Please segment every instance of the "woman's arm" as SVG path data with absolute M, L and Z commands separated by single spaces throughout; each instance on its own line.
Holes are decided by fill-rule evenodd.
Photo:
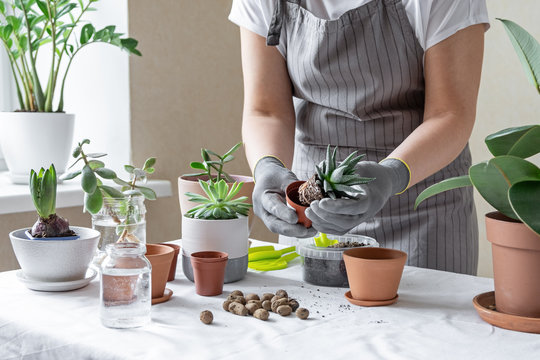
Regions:
M 282 160 L 289 169 L 292 164 L 294 147 L 295 115 L 292 99 L 292 87 L 285 60 L 276 48 L 267 46 L 265 38 L 241 27 L 242 62 L 244 81 L 244 101 L 242 135 L 248 161 L 253 171 L 257 160 L 266 155 L 273 155 Z
M 423 123 L 408 136 L 392 153 L 389 157 L 394 157 L 402 159 L 411 167 L 411 179 L 410 186 L 426 178 L 447 165 L 457 157 L 466 145 L 472 132 L 476 114 L 476 105 L 482 65 L 484 38 L 484 24 L 479 24 L 463 29 L 447 39 L 426 50 L 424 62 L 425 88 L 425 109 Z

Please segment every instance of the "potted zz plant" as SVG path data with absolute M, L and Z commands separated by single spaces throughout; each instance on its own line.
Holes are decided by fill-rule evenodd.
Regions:
M 67 220 L 56 214 L 56 197 L 57 179 L 54 164 L 46 170 L 42 168 L 37 174 L 33 169 L 30 175 L 30 190 L 32 199 L 38 214 L 38 221 L 29 229 L 21 229 L 13 231 L 9 234 L 13 249 L 23 271 L 19 277 L 30 289 L 53 291 L 70 290 L 84 286 L 97 274 L 86 277 L 88 268 L 101 234 L 97 230 L 82 227 L 70 226 Z
M 109 44 L 120 48 L 132 54 L 141 55 L 137 48 L 137 41 L 115 31 L 115 26 L 107 26 L 97 31 L 92 24 L 83 19 L 88 12 L 95 10 L 92 6 L 99 0 L 0 0 L 0 41 L 7 54 L 16 90 L 19 108 L 16 112 L 0 112 L 0 141 L 12 181 L 16 183 L 28 183 L 27 174 L 31 168 L 41 168 L 45 163 L 55 163 L 59 175 L 63 173 L 67 164 L 73 139 L 74 115 L 65 113 L 64 96 L 67 75 L 76 56 L 89 45 L 99 43 Z M 49 66 L 46 73 L 39 74 L 36 65 L 38 61 L 48 61 Z M 25 141 L 29 134 L 39 134 L 41 141 Z
M 248 214 L 251 207 L 246 196 L 242 196 L 235 198 L 239 193 L 244 183 L 233 183 L 230 187 L 223 178 L 217 182 L 199 180 L 198 183 L 206 196 L 189 192 L 185 194 L 196 206 L 187 211 L 182 218 L 182 264 L 184 273 L 189 280 L 194 281 L 193 271 L 190 260 L 191 254 L 203 251 L 216 251 L 228 254 L 228 261 L 226 265 L 224 283 L 237 281 L 243 278 L 247 272 L 249 243 L 248 236 Z
M 418 196 L 415 206 L 419 206 L 422 201 L 441 192 L 465 186 L 474 186 L 485 200 L 498 211 L 486 214 L 487 238 L 492 244 L 495 291 L 495 303 L 497 312 L 531 318 L 540 318 L 540 283 L 537 278 L 540 273 L 540 168 L 526 159 L 540 152 L 540 125 L 536 124 L 504 129 L 486 137 L 485 142 L 494 158 L 471 166 L 468 175 L 447 179 L 426 189 Z M 540 94 L 540 45 L 528 32 L 512 21 L 499 19 L 503 24 L 531 82 Z

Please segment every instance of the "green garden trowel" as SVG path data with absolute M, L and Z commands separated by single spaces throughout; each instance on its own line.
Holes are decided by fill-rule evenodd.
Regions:
M 279 250 L 274 250 L 273 246 L 262 246 L 258 247 L 250 248 L 248 258 L 249 259 L 248 266 L 251 269 L 262 271 L 282 270 L 288 266 L 288 262 L 299 256 L 295 251 L 295 247 L 290 247 Z

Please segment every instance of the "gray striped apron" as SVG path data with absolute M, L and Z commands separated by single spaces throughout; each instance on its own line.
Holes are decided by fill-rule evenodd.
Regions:
M 277 45 L 281 36 L 285 37 L 286 61 L 295 99 L 296 119 L 295 151 L 292 169 L 300 179 L 308 179 L 315 171 L 314 165 L 324 159 L 327 145 L 339 146 L 340 160 L 354 150 L 367 154 L 366 160 L 378 162 L 388 156 L 423 121 L 424 101 L 423 51 L 416 38 L 401 0 L 374 0 L 362 6 L 348 11 L 336 20 L 320 19 L 302 7 L 299 0 L 277 0 L 267 39 L 268 45 Z M 427 200 L 415 211 L 413 207 L 417 195 L 427 187 L 446 178 L 466 174 L 472 162 L 468 145 L 451 164 L 403 193 L 392 197 L 375 218 L 354 228 L 351 232 L 373 237 L 384 247 L 402 250 L 408 253 L 408 265 L 476 275 L 478 252 L 478 229 L 471 188 L 449 191 Z

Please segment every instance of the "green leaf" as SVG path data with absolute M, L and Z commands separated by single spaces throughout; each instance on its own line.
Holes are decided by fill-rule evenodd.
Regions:
M 228 156 L 224 156 L 222 160 L 224 164 L 225 163 L 229 162 L 233 160 L 234 160 L 235 157 L 232 155 L 226 155 Z
M 0 0 L 0 12 L 1 14 L 5 14 L 5 6 L 3 2 L 3 0 Z
M 141 56 L 141 54 L 136 48 L 138 44 L 138 41 L 132 38 L 130 38 L 120 39 L 121 47 L 131 53 Z
M 123 190 L 123 194 L 126 196 L 138 195 L 142 195 L 142 194 L 139 190 L 133 189 L 129 189 L 124 191 Z
M 81 184 L 82 188 L 85 192 L 89 194 L 93 194 L 95 192 L 97 185 L 97 180 L 95 175 L 90 166 L 86 165 L 85 165 L 82 170 L 82 177 Z
M 236 144 L 230 149 L 222 156 L 223 159 L 227 158 L 227 157 L 237 151 L 238 149 L 242 144 L 242 142 L 239 142 Z
M 79 170 L 77 171 L 63 174 L 60 178 L 65 181 L 66 180 L 70 180 L 76 177 L 81 174 L 81 170 Z
M 522 222 L 533 231 L 539 235 L 540 235 L 540 221 L 538 200 L 540 199 L 540 180 L 527 181 L 519 182 L 511 186 L 509 190 L 509 197 L 512 208 Z
M 203 148 L 202 150 L 201 148 L 201 156 L 204 161 L 209 161 L 211 160 L 207 150 Z
M 135 168 L 134 166 L 130 165 L 124 165 L 124 167 L 125 171 L 131 174 L 134 172 Z
M 149 168 L 153 167 L 156 162 L 156 158 L 152 157 L 146 160 L 143 167 L 143 170 L 147 170 Z
M 112 187 L 104 185 L 101 185 L 100 188 L 107 196 L 114 198 L 124 198 L 124 194 L 120 191 Z
M 517 24 L 509 20 L 499 19 L 502 23 L 507 33 L 530 82 L 540 94 L 540 45 L 536 39 L 527 32 L 527 31 Z
M 38 0 L 36 2 L 43 15 L 45 15 L 47 19 L 50 19 L 49 14 L 48 8 L 45 2 L 46 1 Z
M 89 158 L 99 158 L 103 157 L 107 155 L 106 153 L 90 153 L 85 155 Z
M 86 210 L 92 214 L 99 212 L 103 205 L 103 196 L 99 188 L 95 188 L 97 189 L 92 193 L 85 193 L 84 200 L 84 205 Z
M 2 38 L 7 41 L 7 40 L 11 35 L 11 34 L 13 31 L 13 26 L 9 24 L 8 24 L 4 26 L 1 34 Z
M 97 168 L 96 170 L 95 168 L 95 173 L 105 179 L 113 179 L 117 177 L 116 173 L 112 170 L 107 168 Z
M 198 162 L 191 162 L 190 165 L 190 167 L 194 169 L 207 170 L 207 166 L 206 168 L 205 164 Z
M 438 183 L 432 185 L 427 188 L 419 194 L 415 202 L 414 210 L 418 207 L 420 203 L 430 197 L 446 191 L 463 187 L 471 186 L 472 184 L 470 179 L 468 175 L 461 176 L 443 180 Z
M 485 200 L 497 210 L 509 217 L 517 220 L 517 216 L 513 211 L 508 198 L 508 191 L 511 186 L 521 181 L 536 180 L 540 180 L 540 170 L 533 164 L 525 160 L 512 156 L 504 155 L 492 159 L 472 166 L 469 170 L 469 175 L 472 183 Z
M 90 140 L 88 139 L 83 139 L 83 141 L 79 144 L 81 147 L 85 144 L 90 144 Z
M 88 23 L 83 26 L 81 30 L 80 41 L 81 45 L 83 45 L 87 43 L 92 37 L 93 33 L 94 35 L 95 30 L 94 26 L 92 24 Z
M 73 3 L 69 3 L 57 12 L 56 17 L 56 19 L 58 19 L 70 12 L 75 8 L 77 7 L 77 4 Z
M 489 150 L 494 156 L 509 155 L 525 158 L 532 156 L 540 152 L 540 125 L 530 125 L 524 126 L 503 129 L 486 137 L 485 142 Z
M 145 171 L 149 174 L 153 174 L 155 172 L 155 168 L 151 167 L 149 169 L 148 167 Z
M 103 168 L 105 165 L 102 161 L 98 160 L 91 160 L 87 162 L 89 163 L 90 168 L 94 170 L 99 168 Z
M 157 197 L 155 192 L 151 189 L 150 188 L 137 186 L 137 190 L 138 190 L 143 194 L 146 199 L 151 200 L 155 200 Z
M 131 184 L 119 178 L 117 178 L 113 179 L 114 182 L 119 185 L 124 186 L 131 187 Z

